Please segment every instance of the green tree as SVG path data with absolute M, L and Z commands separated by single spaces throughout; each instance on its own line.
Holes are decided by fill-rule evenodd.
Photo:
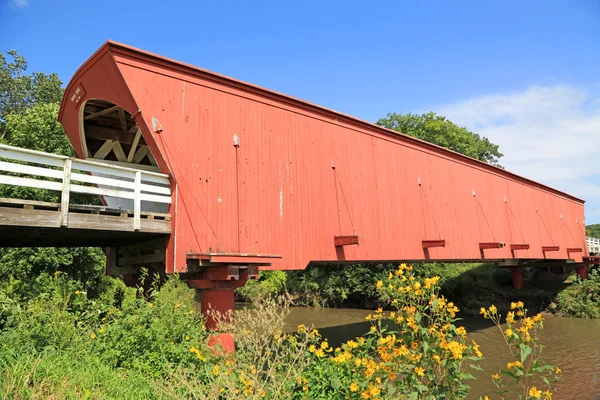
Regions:
M 593 224 L 589 225 L 586 225 L 586 235 L 591 237 L 600 238 L 600 224 Z
M 59 104 L 63 94 L 62 83 L 57 74 L 47 74 L 40 72 L 34 72 L 29 75 L 25 73 L 27 69 L 27 63 L 23 56 L 19 55 L 15 49 L 7 52 L 8 57 L 0 53 L 0 137 L 3 137 L 5 133 L 4 129 L 7 115 L 15 113 L 22 113 L 35 104 Z
M 445 117 L 437 115 L 433 112 L 420 115 L 414 114 L 404 114 L 388 113 L 385 118 L 381 118 L 377 122 L 378 125 L 409 135 L 485 162 L 499 167 L 498 161 L 503 155 L 499 150 L 499 146 L 489 141 L 488 139 L 470 131 L 466 128 L 457 125 Z
M 24 58 L 15 51 L 9 51 L 10 61 L 0 52 L 0 141 L 9 145 L 70 156 L 75 154 L 71 144 L 57 119 L 59 105 L 63 91 L 60 80 L 56 74 L 48 74 L 37 72 L 26 74 L 27 64 Z M 104 273 L 105 260 L 102 250 L 98 248 L 20 248 L 18 249 L 0 249 L 0 287 L 14 298 L 26 297 L 32 294 L 29 288 L 38 276 L 43 273 L 53 273 L 59 269 L 83 284 L 92 296 L 100 291 Z M 54 202 L 60 201 L 60 192 L 26 188 L 14 186 L 0 185 L 0 197 L 4 197 Z M 74 194 L 72 200 L 76 203 L 98 203 L 98 198 Z

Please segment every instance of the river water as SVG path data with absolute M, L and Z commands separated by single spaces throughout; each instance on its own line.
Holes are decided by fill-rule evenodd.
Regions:
M 545 346 L 542 357 L 548 364 L 558 366 L 563 370 L 563 379 L 557 384 L 554 399 L 600 400 L 600 320 L 587 320 L 547 315 L 541 339 L 541 343 Z M 370 310 L 323 308 L 292 308 L 286 322 L 291 329 L 295 329 L 298 324 L 313 325 L 329 340 L 331 345 L 336 346 L 343 342 L 367 332 L 371 324 L 364 319 Z M 491 381 L 491 374 L 497 372 L 497 368 L 511 361 L 499 329 L 480 317 L 466 317 L 461 323 L 466 327 L 470 337 L 480 344 L 485 359 L 479 364 L 486 372 L 472 371 L 478 380 L 468 382 L 472 388 L 469 399 L 478 399 L 480 395 L 488 395 L 492 398 L 498 398 L 492 392 L 495 388 Z

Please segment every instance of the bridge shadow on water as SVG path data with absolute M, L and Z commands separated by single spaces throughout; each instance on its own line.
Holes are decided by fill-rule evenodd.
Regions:
M 553 302 L 557 294 L 566 286 L 565 278 L 573 272 L 564 272 L 558 268 L 548 271 L 544 268 L 535 268 L 525 269 L 524 289 L 513 289 L 510 270 L 491 264 L 437 264 L 414 265 L 415 271 L 421 270 L 424 275 L 430 276 L 437 275 L 442 276 L 441 285 L 441 294 L 460 308 L 457 325 L 464 326 L 470 334 L 483 331 L 492 327 L 493 323 L 479 315 L 480 308 L 495 305 L 501 314 L 506 315 L 511 302 L 523 301 L 531 314 L 546 310 Z M 334 346 L 367 333 L 372 324 L 364 318 L 372 311 L 358 308 L 313 308 L 295 307 L 291 312 L 286 321 L 291 330 L 299 324 L 314 325 L 329 341 Z M 352 305 L 360 307 L 361 303 Z

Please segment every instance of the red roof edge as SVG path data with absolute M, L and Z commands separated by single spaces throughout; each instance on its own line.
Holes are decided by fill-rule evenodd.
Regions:
M 65 96 L 78 77 L 108 50 L 119 52 L 130 56 L 134 56 L 155 63 L 166 63 L 183 70 L 190 74 L 202 77 L 231 87 L 239 88 L 292 105 L 310 110 L 332 118 L 336 118 L 352 125 L 367 129 L 374 130 L 379 133 L 396 139 L 401 138 L 405 140 L 433 150 L 437 153 L 474 165 L 492 172 L 553 193 L 566 198 L 583 204 L 585 201 L 572 195 L 484 162 L 431 143 L 375 124 L 358 118 L 287 95 L 223 75 L 166 57 L 127 45 L 111 40 L 106 41 L 76 72 L 65 90 Z M 59 115 L 60 120 L 65 102 L 63 98 Z

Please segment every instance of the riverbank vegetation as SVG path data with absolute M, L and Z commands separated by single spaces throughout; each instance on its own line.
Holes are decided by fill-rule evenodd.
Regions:
M 464 398 L 469 391 L 468 383 L 486 351 L 469 338 L 465 328 L 456 326 L 458 307 L 440 294 L 439 277 L 420 277 L 410 266 L 400 265 L 375 284 L 374 289 L 390 312 L 379 309 L 367 317 L 373 326 L 368 333 L 334 348 L 315 330 L 307 326 L 286 327 L 284 321 L 290 304 L 287 298 L 267 298 L 258 302 L 255 309 L 238 313 L 234 324 L 225 316 L 217 316 L 221 330 L 236 337 L 236 351 L 228 354 L 208 348 L 209 335 L 194 303 L 194 292 L 174 275 L 160 286 L 153 284 L 149 290 L 128 288 L 118 279 L 106 278 L 103 293 L 87 294 L 83 286 L 60 271 L 39 275 L 32 290 L 36 295 L 16 301 L 6 296 L 0 297 L 0 391 L 7 399 L 44 398 L 86 399 L 120 398 L 177 399 L 182 398 L 231 399 L 248 398 L 291 399 L 384 398 L 415 399 Z M 506 319 L 508 329 L 499 332 L 505 339 L 513 361 L 489 373 L 498 388 L 497 398 L 550 399 L 553 383 L 561 371 L 540 361 L 541 348 L 536 341 L 544 324 L 542 315 L 528 317 L 522 303 L 513 303 Z M 504 320 L 493 305 L 480 311 L 499 326 Z
M 495 303 L 502 313 L 507 311 L 511 302 L 525 300 L 533 311 L 550 311 L 554 313 L 571 316 L 597 318 L 598 314 L 600 286 L 596 273 L 590 270 L 590 278 L 582 282 L 572 273 L 568 279 L 568 273 L 550 272 L 537 268 L 532 268 L 525 271 L 525 284 L 523 289 L 513 289 L 510 270 L 501 268 L 493 264 L 469 263 L 456 264 L 444 263 L 424 263 L 415 265 L 415 274 L 425 277 L 432 276 L 439 276 L 441 293 L 456 303 L 465 315 L 477 315 L 481 307 Z M 248 282 L 246 286 L 237 290 L 236 294 L 239 301 L 252 301 L 257 297 L 261 298 L 270 295 L 290 294 L 293 305 L 304 306 L 358 308 L 374 309 L 384 305 L 374 288 L 377 281 L 383 278 L 395 268 L 393 264 L 365 265 L 358 264 L 341 266 L 310 266 L 304 271 L 262 271 L 259 280 Z

